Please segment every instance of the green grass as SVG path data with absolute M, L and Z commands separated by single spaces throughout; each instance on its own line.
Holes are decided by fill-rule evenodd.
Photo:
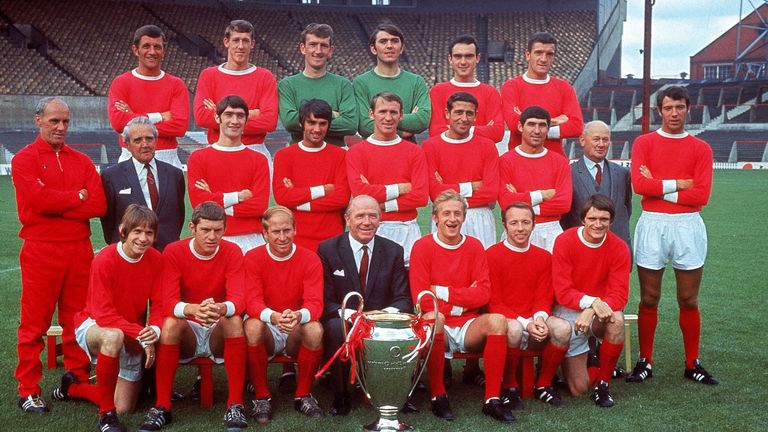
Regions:
M 768 173 L 756 171 L 716 171 L 712 199 L 703 212 L 709 235 L 709 251 L 700 298 L 703 328 L 701 353 L 705 366 L 721 380 L 720 386 L 707 387 L 682 379 L 683 358 L 672 272 L 665 276 L 656 341 L 654 378 L 640 385 L 615 382 L 611 389 L 617 404 L 610 410 L 597 409 L 587 397 L 567 398 L 568 407 L 557 411 L 535 401 L 527 401 L 525 410 L 516 414 L 518 419 L 517 430 L 652 430 L 765 430 L 768 423 L 765 401 L 768 385 L 765 338 L 768 297 L 768 253 L 764 250 L 768 236 Z M 18 253 L 21 243 L 17 236 L 18 226 L 10 177 L 0 177 L 0 238 L 6 239 L 0 253 L 0 342 L 3 355 L 0 360 L 0 431 L 67 431 L 96 430 L 96 407 L 84 402 L 52 403 L 53 413 L 43 416 L 24 415 L 17 407 L 16 384 L 12 374 L 16 363 L 15 343 L 20 291 Z M 417 403 L 422 413 L 403 416 L 404 420 L 424 431 L 452 429 L 458 431 L 497 430 L 500 425 L 480 414 L 482 389 L 461 384 L 461 365 L 456 361 L 453 387 L 449 393 L 458 420 L 450 424 L 437 420 L 431 415 L 426 395 L 417 394 Z M 276 394 L 274 421 L 266 428 L 252 425 L 253 430 L 352 431 L 373 419 L 374 411 L 358 403 L 349 417 L 309 421 L 293 411 L 291 397 Z M 167 431 L 223 430 L 222 417 L 226 392 L 223 370 L 216 370 L 216 405 L 210 410 L 200 410 L 193 401 L 184 401 L 174 405 L 174 423 Z M 193 368 L 180 367 L 175 388 L 187 390 L 193 381 Z M 136 414 L 120 416 L 128 430 L 136 430 L 148 406 L 140 406 Z M 47 397 L 62 372 L 61 368 L 54 370 L 44 370 L 43 387 Z M 632 273 L 629 312 L 636 311 L 638 296 L 636 274 Z M 323 407 L 329 407 L 331 395 L 327 389 L 319 386 L 314 389 Z M 94 248 L 103 246 L 99 225 L 92 224 Z M 425 209 L 420 216 L 421 229 L 427 228 L 428 213 Z M 633 226 L 639 214 L 639 203 L 636 199 Z M 637 351 L 636 335 L 633 328 L 633 351 Z M 272 366 L 270 373 L 274 379 L 279 370 Z

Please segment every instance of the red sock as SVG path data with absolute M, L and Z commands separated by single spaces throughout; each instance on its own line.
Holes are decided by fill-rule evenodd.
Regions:
M 694 362 L 699 356 L 700 330 L 700 313 L 698 308 L 692 309 L 680 309 L 679 323 L 682 333 L 684 345 L 686 361 L 686 368 L 690 369 L 694 367 Z
M 427 360 L 427 374 L 430 385 L 431 397 L 435 397 L 446 393 L 443 380 L 444 366 L 445 364 L 444 333 L 435 333 L 432 350 Z
M 172 388 L 179 359 L 179 344 L 166 344 L 160 343 L 157 350 L 156 371 L 156 407 L 162 407 L 167 411 L 171 411 L 171 396 Z
M 238 404 L 242 405 L 243 401 L 242 394 L 245 378 L 246 356 L 246 344 L 244 335 L 237 337 L 232 337 L 224 338 L 224 363 L 228 384 L 228 395 L 227 406 L 234 404 Z
M 100 397 L 99 390 L 97 386 L 86 382 L 82 383 L 75 383 L 71 384 L 68 390 L 68 394 L 71 398 L 82 399 L 87 400 L 94 404 L 98 406 L 100 405 Z
M 487 336 L 485 347 L 483 353 L 483 362 L 485 369 L 486 378 L 485 391 L 485 400 L 492 398 L 498 398 L 500 394 L 501 383 L 504 372 L 506 353 L 506 335 L 491 334 Z
M 648 363 L 652 364 L 653 349 L 655 333 L 658 321 L 658 307 L 647 307 L 640 304 L 638 312 L 638 338 L 640 349 L 640 357 L 645 357 L 648 361 Z
M 505 366 L 502 383 L 502 388 L 507 389 L 513 387 L 518 388 L 517 377 L 517 372 L 520 354 L 520 346 L 516 347 L 506 347 L 506 355 Z
M 613 375 L 613 372 L 623 349 L 623 343 L 613 343 L 604 339 L 600 349 L 600 363 L 601 365 L 597 379 L 610 383 Z
M 100 352 L 97 359 L 96 371 L 97 385 L 99 393 L 99 407 L 100 415 L 115 409 L 115 405 L 114 400 L 119 371 L 119 357 L 112 357 Z
M 263 343 L 254 346 L 250 345 L 247 346 L 247 361 L 251 382 L 255 387 L 254 397 L 258 399 L 271 397 L 268 386 L 267 377 L 267 366 L 268 362 L 266 349 Z
M 298 369 L 297 380 L 297 385 L 295 395 L 297 398 L 306 396 L 310 394 L 312 385 L 314 379 L 314 375 L 317 371 L 322 355 L 323 350 L 320 348 L 316 350 L 312 350 L 301 344 L 297 358 Z
M 547 387 L 552 385 L 552 380 L 569 347 L 559 347 L 550 342 L 545 347 L 542 351 L 541 364 L 535 387 Z

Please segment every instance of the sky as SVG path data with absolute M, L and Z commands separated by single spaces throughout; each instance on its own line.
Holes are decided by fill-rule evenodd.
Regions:
M 655 78 L 664 77 L 679 77 L 680 72 L 689 73 L 689 57 L 698 52 L 739 21 L 739 4 L 743 1 L 742 18 L 753 11 L 753 7 L 762 4 L 764 0 L 733 0 L 656 0 L 653 10 L 651 76 Z M 621 73 L 623 77 L 630 73 L 639 78 L 643 75 L 642 54 L 638 51 L 643 48 L 644 28 L 644 10 L 645 0 L 628 0 L 627 9 L 627 19 L 624 26 Z

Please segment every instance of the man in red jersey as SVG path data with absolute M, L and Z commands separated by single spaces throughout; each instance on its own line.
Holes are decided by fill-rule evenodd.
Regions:
M 138 116 L 147 116 L 158 130 L 157 146 L 155 156 L 160 161 L 182 168 L 177 152 L 177 138 L 186 135 L 189 119 L 189 98 L 188 91 L 183 81 L 177 77 L 167 73 L 161 69 L 166 47 L 166 37 L 160 28 L 154 25 L 145 25 L 136 30 L 133 40 L 132 51 L 138 62 L 137 67 L 116 77 L 111 83 L 108 94 L 108 115 L 110 123 L 115 131 L 122 134 L 129 121 Z M 119 162 L 131 159 L 131 154 L 127 149 L 123 137 L 119 135 L 119 141 L 122 148 Z
M 578 137 L 581 133 L 583 125 L 582 114 L 574 88 L 567 81 L 548 75 L 554 61 L 557 41 L 549 32 L 536 32 L 529 38 L 525 56 L 528 66 L 527 71 L 522 75 L 508 80 L 502 87 L 503 117 L 510 130 L 509 150 L 521 143 L 522 139 L 517 127 L 521 113 L 529 106 L 541 106 L 549 112 L 552 118 L 551 125 L 547 133 L 545 147 L 551 151 L 564 155 L 561 139 Z
M 477 99 L 475 120 L 475 124 L 471 126 L 473 135 L 486 137 L 495 143 L 502 141 L 504 134 L 504 126 L 501 108 L 501 98 L 497 89 L 491 85 L 478 81 L 475 74 L 480 58 L 477 41 L 473 36 L 465 34 L 454 38 L 449 47 L 448 60 L 453 71 L 453 77 L 449 81 L 437 84 L 430 89 L 431 111 L 431 118 L 429 128 L 429 135 L 433 136 L 441 134 L 450 128 L 450 119 L 445 117 L 444 112 L 449 97 L 457 92 L 468 92 Z
M 164 319 L 157 355 L 156 368 L 157 399 L 138 431 L 158 431 L 171 421 L 171 390 L 178 364 L 190 361 L 197 357 L 211 358 L 217 363 L 224 363 L 228 386 L 227 410 L 224 417 L 229 431 L 239 431 L 247 426 L 242 403 L 242 393 L 245 377 L 245 364 L 246 346 L 241 315 L 244 308 L 244 281 L 242 252 L 236 244 L 222 239 L 226 225 L 225 209 L 210 200 L 199 205 L 194 209 L 189 227 L 193 238 L 182 239 L 167 246 L 163 253 L 163 269 L 162 284 Z
M 584 394 L 594 382 L 593 400 L 599 407 L 612 407 L 614 403 L 609 391 L 610 380 L 624 344 L 624 316 L 622 311 L 627 301 L 631 263 L 629 250 L 625 242 L 608 230 L 615 217 L 614 203 L 606 195 L 596 194 L 585 201 L 581 214 L 583 226 L 570 229 L 556 239 L 552 260 L 552 277 L 556 303 L 554 315 L 567 320 L 572 328 L 570 343 L 562 367 L 565 379 L 572 395 Z M 587 368 L 588 340 L 590 336 L 603 339 L 600 351 L 600 367 L 595 376 L 591 378 Z
M 262 219 L 267 244 L 247 253 L 245 259 L 247 294 L 247 312 L 249 317 L 245 322 L 245 331 L 248 342 L 248 363 L 251 380 L 255 388 L 252 416 L 261 424 L 267 423 L 272 417 L 271 398 L 267 382 L 267 358 L 279 354 L 286 354 L 297 359 L 298 367 L 298 377 L 294 403 L 296 410 L 312 418 L 324 417 L 317 401 L 311 394 L 311 386 L 322 356 L 322 340 L 323 330 L 319 320 L 323 309 L 323 270 L 319 257 L 308 249 L 294 244 L 295 224 L 292 212 L 284 206 L 273 206 L 266 211 Z
M 58 305 L 58 320 L 63 329 L 62 342 L 65 369 L 72 372 L 78 380 L 87 381 L 89 365 L 87 357 L 77 346 L 74 335 L 73 316 L 84 307 L 93 252 L 90 240 L 90 219 L 105 214 L 106 203 L 100 180 L 92 162 L 87 156 L 67 146 L 65 140 L 70 120 L 70 109 L 63 100 L 51 96 L 40 100 L 36 106 L 35 122 L 40 131 L 36 140 L 17 153 L 12 161 L 11 172 L 21 229 L 19 235 L 24 241 L 19 256 L 22 287 L 17 347 L 18 359 L 15 375 L 18 382 L 19 406 L 25 413 L 47 413 L 48 408 L 41 396 L 39 382 L 42 376 L 41 352 L 44 346 L 43 337 L 50 325 L 54 311 Z
M 292 145 L 277 152 L 274 162 L 275 175 L 272 184 L 276 203 L 293 209 L 296 222 L 295 242 L 316 252 L 320 242 L 342 233 L 344 229 L 341 215 L 349 201 L 350 192 L 345 163 L 346 151 L 336 146 L 326 144 L 325 137 L 332 122 L 332 107 L 326 102 L 319 99 L 311 99 L 303 102 L 299 110 L 299 116 L 303 137 L 296 145 Z
M 568 160 L 560 154 L 551 151 L 544 145 L 550 122 L 549 113 L 541 107 L 532 106 L 525 109 L 519 118 L 517 129 L 522 138 L 521 144 L 504 154 L 499 160 L 499 204 L 502 209 L 507 208 L 510 204 L 521 201 L 529 204 L 533 207 L 537 221 L 531 237 L 531 243 L 551 252 L 555 239 L 562 231 L 559 221 L 562 215 L 570 210 L 572 195 L 572 181 Z
M 246 101 L 248 110 L 248 119 L 243 132 L 242 142 L 249 148 L 263 154 L 267 159 L 271 172 L 272 158 L 264 143 L 266 134 L 275 130 L 278 114 L 278 100 L 277 85 L 274 75 L 268 70 L 249 63 L 251 54 L 256 44 L 253 24 L 244 20 L 234 20 L 226 27 L 223 42 L 227 52 L 227 61 L 219 66 L 209 67 L 200 72 L 193 104 L 195 122 L 199 126 L 207 129 L 208 144 L 218 143 L 220 132 L 220 125 L 217 119 L 217 101 L 228 95 L 238 95 Z
M 491 208 L 498 196 L 498 153 L 494 142 L 476 133 L 474 126 L 479 106 L 478 101 L 472 94 L 465 92 L 458 92 L 451 95 L 442 109 L 443 114 L 450 124 L 448 130 L 425 141 L 423 147 L 428 166 L 430 199 L 435 200 L 442 191 L 450 189 L 460 193 L 468 202 L 469 206 L 465 221 L 462 225 L 462 232 L 480 240 L 486 249 L 497 242 L 495 221 Z
M 667 263 L 671 260 L 675 275 L 680 325 L 685 351 L 685 364 L 684 377 L 704 384 L 715 385 L 720 382 L 704 369 L 699 359 L 700 337 L 700 315 L 698 307 L 698 297 L 707 250 L 706 228 L 699 212 L 709 199 L 712 185 L 712 150 L 707 143 L 688 134 L 684 128 L 690 103 L 687 91 L 680 87 L 669 87 L 657 95 L 657 108 L 662 120 L 662 127 L 654 132 L 638 137 L 633 146 L 631 170 L 632 185 L 636 193 L 642 196 L 641 204 L 643 210 L 635 231 L 635 252 L 641 295 L 638 316 L 638 334 L 640 349 L 640 357 L 633 371 L 626 379 L 630 382 L 641 382 L 652 377 L 653 347 L 663 275 Z
M 383 212 L 378 234 L 403 246 L 405 265 L 409 265 L 410 252 L 414 242 L 422 235 L 417 220 L 417 208 L 426 205 L 428 192 L 427 166 L 425 157 L 421 148 L 414 144 L 401 138 L 397 134 L 398 123 L 402 117 L 402 99 L 394 93 L 383 92 L 376 95 L 371 101 L 369 116 L 374 122 L 374 133 L 365 140 L 354 145 L 350 150 L 346 159 L 348 179 L 353 196 L 369 195 L 378 201 Z
M 423 237 L 414 244 L 410 272 L 410 287 L 413 300 L 423 291 L 432 291 L 438 299 L 438 311 L 433 311 L 431 303 L 427 302 L 423 305 L 427 318 L 437 318 L 438 323 L 432 351 L 427 361 L 427 371 L 430 384 L 432 410 L 435 415 L 449 421 L 454 419 L 443 383 L 443 373 L 446 353 L 463 353 L 482 352 L 486 376 L 484 403 L 482 412 L 501 422 L 514 422 L 515 418 L 500 400 L 499 395 L 506 354 L 506 321 L 503 315 L 494 313 L 480 314 L 480 308 L 486 305 L 490 297 L 491 287 L 487 262 L 483 245 L 477 239 L 460 233 L 468 207 L 466 201 L 458 192 L 447 190 L 439 195 L 433 203 L 432 218 L 437 226 L 437 232 Z
M 158 227 L 158 218 L 152 210 L 137 204 L 132 204 L 126 209 L 119 226 L 121 241 L 103 248 L 93 261 L 85 309 L 77 314 L 75 335 L 79 345 L 92 361 L 96 363 L 96 384 L 78 383 L 73 375 L 67 373 L 55 397 L 59 400 L 67 400 L 83 390 L 76 388 L 86 386 L 98 396 L 99 416 L 99 432 L 120 432 L 124 430 L 116 414 L 132 411 L 139 395 L 144 367 L 151 367 L 155 361 L 155 345 L 158 341 L 163 318 L 160 285 L 162 270 L 162 258 L 160 253 L 152 247 Z M 148 300 L 151 304 L 148 326 L 146 317 Z
M 195 207 L 206 201 L 214 201 L 225 208 L 228 219 L 225 239 L 235 243 L 245 252 L 264 243 L 260 218 L 268 205 L 269 195 L 269 174 L 266 160 L 255 153 L 248 151 L 241 141 L 248 119 L 249 111 L 245 101 L 240 96 L 226 96 L 218 102 L 216 109 L 216 120 L 220 127 L 220 134 L 217 141 L 210 146 L 192 153 L 188 161 L 188 188 L 191 205 Z
M 528 203 L 516 202 L 507 207 L 502 214 L 502 222 L 507 234 L 506 239 L 488 249 L 487 254 L 492 288 L 489 308 L 491 312 L 503 314 L 507 320 L 507 352 L 505 372 L 502 384 L 502 401 L 512 409 L 522 409 L 522 402 L 516 378 L 520 350 L 542 351 L 539 373 L 535 383 L 535 398 L 558 408 L 564 404 L 550 384 L 568 348 L 571 330 L 570 325 L 563 319 L 550 315 L 554 299 L 551 281 L 551 256 L 547 251 L 529 243 L 535 224 L 534 210 Z

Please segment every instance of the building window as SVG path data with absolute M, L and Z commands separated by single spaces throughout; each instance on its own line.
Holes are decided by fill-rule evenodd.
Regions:
M 320 0 L 302 0 L 302 4 L 319 4 L 320 2 Z
M 714 79 L 721 80 L 731 78 L 733 77 L 733 64 L 716 64 L 714 65 L 704 65 L 704 79 Z
M 390 1 L 388 0 L 371 0 L 371 4 L 374 6 L 388 6 L 390 3 Z

